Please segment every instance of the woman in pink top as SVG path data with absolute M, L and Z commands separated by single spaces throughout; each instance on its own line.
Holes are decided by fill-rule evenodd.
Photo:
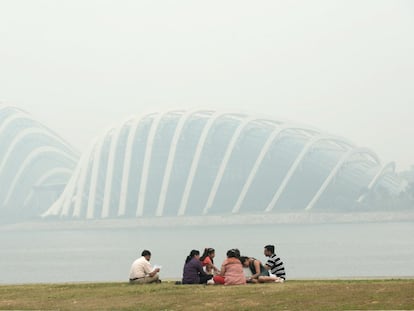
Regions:
M 233 285 L 242 285 L 246 284 L 246 279 L 244 275 L 243 267 L 239 259 L 240 252 L 236 249 L 232 249 L 227 252 L 227 259 L 222 263 L 220 275 L 216 275 L 213 279 L 216 284 Z

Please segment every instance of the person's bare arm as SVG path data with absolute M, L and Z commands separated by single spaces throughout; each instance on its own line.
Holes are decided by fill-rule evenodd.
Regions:
M 216 266 L 212 265 L 213 271 L 216 273 L 214 274 L 219 274 L 220 272 L 220 271 Z
M 153 271 L 148 274 L 151 278 L 152 277 L 156 275 L 160 270 L 160 268 L 155 268 Z
M 224 277 L 225 273 L 226 269 L 225 271 L 225 267 L 224 263 L 221 267 L 220 275 Z
M 254 262 L 254 270 L 257 272 L 250 277 L 253 279 L 257 279 L 260 275 L 260 261 L 256 260 Z

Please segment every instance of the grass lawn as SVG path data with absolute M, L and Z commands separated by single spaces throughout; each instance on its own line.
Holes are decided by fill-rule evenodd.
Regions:
M 0 285 L 0 310 L 156 310 L 309 310 L 414 310 L 414 279 L 386 280 L 321 280 L 313 281 L 291 280 L 281 284 L 250 284 L 243 286 L 230 286 L 176 285 L 172 282 L 165 282 L 161 284 L 137 285 L 131 285 L 127 283 L 84 283 L 17 285 Z

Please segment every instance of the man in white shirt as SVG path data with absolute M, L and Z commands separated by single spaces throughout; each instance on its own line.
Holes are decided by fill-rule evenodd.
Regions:
M 144 250 L 141 254 L 142 257 L 138 258 L 133 262 L 130 270 L 129 279 L 130 283 L 144 284 L 147 283 L 160 283 L 158 272 L 161 270 L 158 267 L 154 269 L 149 262 L 151 257 L 151 252 L 148 250 Z

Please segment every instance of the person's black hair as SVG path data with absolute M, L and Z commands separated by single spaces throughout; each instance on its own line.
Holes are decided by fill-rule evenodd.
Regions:
M 247 260 L 248 260 L 249 257 L 244 256 L 240 256 L 239 259 L 242 264 Z
M 239 258 L 240 256 L 240 251 L 237 249 L 232 249 L 228 250 L 226 255 L 228 256 L 226 257 L 233 258 L 231 257 L 235 258 Z
M 270 251 L 273 255 L 275 251 L 275 246 L 273 245 L 266 245 L 264 248 L 268 251 Z
M 141 254 L 141 256 L 145 256 L 143 257 L 147 256 L 151 256 L 151 252 L 148 250 L 143 250 Z
M 187 263 L 196 256 L 200 254 L 201 253 L 197 250 L 191 250 L 190 254 L 187 257 L 185 263 Z
M 200 261 L 204 261 L 205 258 L 215 252 L 214 248 L 205 248 L 203 254 L 200 258 Z M 214 263 L 213 260 L 213 258 L 211 258 L 212 263 Z

